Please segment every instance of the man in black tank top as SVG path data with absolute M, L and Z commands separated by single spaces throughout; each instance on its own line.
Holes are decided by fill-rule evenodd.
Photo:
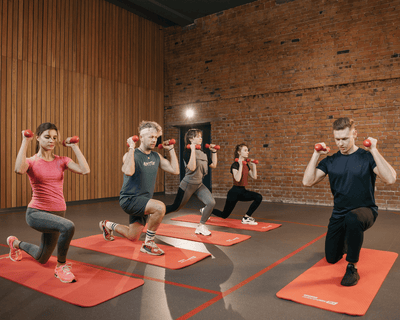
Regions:
M 332 193 L 334 197 L 334 208 L 329 222 L 325 245 L 325 255 L 328 263 L 336 263 L 347 253 L 346 259 L 348 263 L 345 275 L 340 283 L 345 286 L 351 286 L 356 285 L 360 277 L 357 271 L 357 265 L 363 241 L 363 233 L 374 224 L 378 214 L 378 208 L 375 203 L 374 194 L 376 175 L 387 184 L 394 184 L 396 180 L 396 172 L 377 150 L 377 140 L 369 137 L 370 145 L 363 150 L 354 145 L 357 134 L 353 120 L 346 118 L 340 118 L 333 123 L 333 131 L 336 144 L 339 149 L 337 153 L 324 159 L 317 165 L 320 155 L 329 153 L 329 149 L 321 142 L 322 150 L 315 150 L 304 174 L 303 181 L 304 186 L 312 186 L 322 181 L 328 174 Z
M 172 174 L 179 174 L 179 166 L 173 145 L 168 145 L 164 144 L 164 148 L 170 153 L 171 162 L 158 153 L 153 151 L 156 145 L 157 139 L 162 133 L 162 129 L 157 123 L 149 121 L 142 121 L 139 127 L 141 145 L 135 150 L 135 142 L 130 137 L 127 141 L 129 145 L 129 151 L 124 155 L 122 170 L 124 174 L 123 184 L 120 193 L 120 204 L 122 209 L 129 214 L 129 226 L 119 224 L 106 220 L 100 221 L 99 225 L 105 240 L 110 241 L 114 240 L 113 233 L 115 231 L 133 242 L 138 240 L 146 223 L 148 223 L 145 241 L 139 251 L 153 255 L 161 255 L 165 252 L 159 248 L 154 241 L 156 232 L 165 214 L 165 204 L 152 198 L 155 186 L 158 167 Z

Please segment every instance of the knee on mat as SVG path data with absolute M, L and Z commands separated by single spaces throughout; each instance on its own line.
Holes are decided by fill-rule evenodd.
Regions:
M 337 263 L 342 257 L 338 258 L 334 257 L 330 257 L 326 256 L 326 259 L 328 263 L 333 264 Z

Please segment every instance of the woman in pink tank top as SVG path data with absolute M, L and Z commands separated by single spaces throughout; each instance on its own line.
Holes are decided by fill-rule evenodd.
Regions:
M 66 146 L 72 148 L 79 163 L 76 163 L 68 157 L 55 155 L 54 150 L 59 141 L 59 133 L 57 127 L 51 123 L 43 123 L 36 129 L 36 154 L 30 158 L 26 157 L 28 146 L 33 137 L 27 134 L 22 133 L 23 137 L 22 144 L 16 159 L 15 172 L 19 174 L 28 174 L 32 189 L 32 198 L 28 206 L 26 214 L 26 220 L 29 226 L 42 233 L 42 240 L 40 246 L 21 241 L 14 236 L 8 236 L 7 241 L 10 248 L 10 259 L 16 262 L 22 259 L 21 249 L 29 254 L 39 262 L 43 264 L 48 261 L 56 246 L 58 246 L 57 263 L 55 270 L 55 276 L 63 282 L 68 283 L 76 281 L 71 269 L 71 264 L 66 262 L 66 257 L 75 229 L 73 222 L 65 218 L 66 206 L 63 191 L 64 171 L 68 170 L 81 174 L 88 174 L 90 170 L 88 164 L 77 143 L 70 143 L 71 138 L 66 139 Z

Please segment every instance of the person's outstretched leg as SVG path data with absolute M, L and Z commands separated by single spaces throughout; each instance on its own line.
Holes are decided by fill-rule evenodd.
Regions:
M 235 186 L 228 191 L 227 197 L 223 211 L 221 211 L 217 209 L 213 209 L 211 214 L 224 219 L 228 218 L 234 209 L 238 201 L 238 193 Z

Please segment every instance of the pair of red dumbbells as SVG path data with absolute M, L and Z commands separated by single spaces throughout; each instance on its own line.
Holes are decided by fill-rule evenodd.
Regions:
M 176 143 L 175 139 L 170 139 L 165 145 L 174 145 Z M 140 138 L 136 135 L 135 135 L 131 137 L 134 142 L 136 143 L 139 139 Z M 164 146 L 163 144 L 159 144 L 158 147 L 159 149 L 163 149 Z M 129 147 L 129 145 L 127 142 L 127 146 Z
M 254 160 L 248 159 L 244 160 L 246 161 L 242 161 L 242 162 L 244 165 L 248 163 L 249 162 L 251 162 L 255 164 L 259 164 L 259 161 L 255 159 Z M 237 158 L 235 158 L 235 162 L 239 162 L 239 159 Z
M 74 144 L 79 142 L 79 138 L 78 136 L 74 136 L 69 139 L 68 145 L 69 144 Z M 33 132 L 31 130 L 27 129 L 28 130 L 24 130 L 24 136 L 28 138 L 34 137 L 32 136 L 34 135 Z M 62 146 L 66 146 L 66 140 L 64 140 L 62 144 L 64 145 Z
M 201 145 L 197 144 L 196 143 L 196 147 L 195 145 L 196 150 L 200 150 L 201 149 Z M 215 145 L 213 148 L 216 150 L 220 150 L 220 146 L 219 145 Z M 205 148 L 209 149 L 210 147 L 210 145 L 209 144 L 205 144 Z M 188 149 L 190 149 L 191 148 L 189 143 L 186 147 Z
M 328 147 L 324 148 L 321 144 L 316 144 L 315 146 L 315 150 L 318 152 L 322 150 L 322 151 L 326 151 L 330 152 L 330 148 Z M 370 147 L 372 144 L 370 140 L 369 139 L 365 139 L 367 140 L 364 140 L 363 145 L 366 147 Z

